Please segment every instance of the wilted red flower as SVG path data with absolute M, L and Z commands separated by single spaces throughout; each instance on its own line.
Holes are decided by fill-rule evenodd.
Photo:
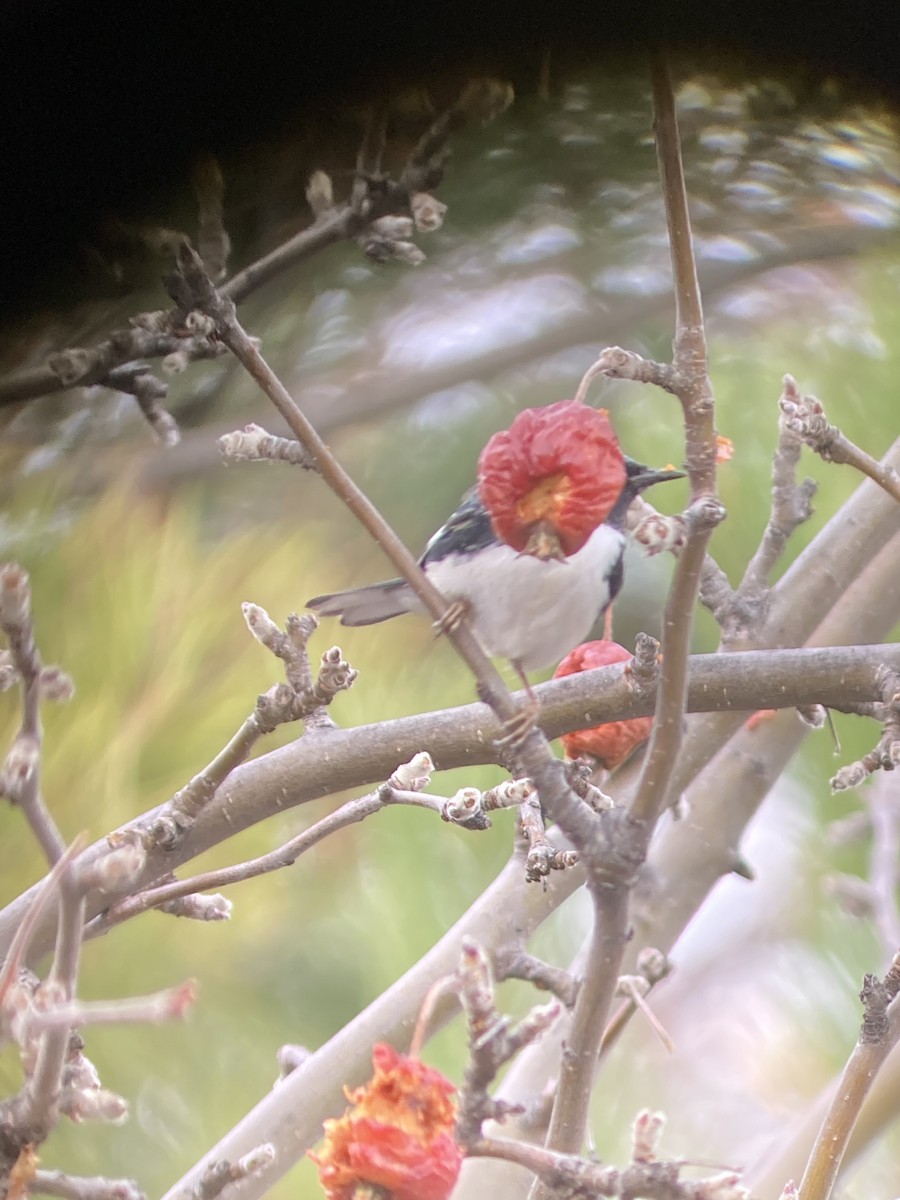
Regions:
M 437 1071 L 385 1044 L 377 1044 L 373 1049 L 373 1077 L 366 1085 L 345 1092 L 352 1105 L 341 1118 L 325 1121 L 325 1140 L 321 1153 L 309 1155 L 318 1165 L 319 1178 L 329 1200 L 355 1200 L 366 1187 L 383 1189 L 395 1200 L 447 1200 L 456 1182 L 464 1154 L 452 1137 L 456 1113 L 453 1085 Z
M 649 738 L 653 722 L 652 716 L 604 723 L 591 728 L 562 735 L 562 740 L 567 756 L 574 759 L 582 755 L 590 755 L 608 770 L 612 770 L 627 758 L 634 748 Z M 632 654 L 619 644 L 608 640 L 598 640 L 580 644 L 567 654 L 555 671 L 554 679 L 591 669 L 632 660 Z
M 569 556 L 583 547 L 594 530 L 607 518 L 627 481 L 624 461 L 606 412 L 569 399 L 548 406 L 521 411 L 508 429 L 495 433 L 479 456 L 478 491 L 498 536 L 515 549 L 542 558 Z

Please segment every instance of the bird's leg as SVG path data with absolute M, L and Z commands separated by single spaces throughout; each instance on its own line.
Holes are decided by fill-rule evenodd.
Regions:
M 513 717 L 504 723 L 502 736 L 496 742 L 497 746 L 514 752 L 519 749 L 537 724 L 540 710 L 540 704 L 520 663 L 516 660 L 510 660 L 524 687 L 526 694 L 526 702 Z
M 467 600 L 460 597 L 450 602 L 442 617 L 434 622 L 433 626 L 436 638 L 448 633 L 455 632 L 459 627 L 463 619 L 471 613 L 471 603 Z
M 611 602 L 604 613 L 603 630 L 603 639 L 607 641 L 612 641 L 613 606 Z

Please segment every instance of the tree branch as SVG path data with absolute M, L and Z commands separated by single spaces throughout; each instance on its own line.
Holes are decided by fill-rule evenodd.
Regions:
M 822 403 L 814 396 L 801 394 L 792 376 L 785 374 L 783 394 L 780 403 L 788 424 L 793 433 L 825 461 L 850 465 L 870 478 L 896 501 L 900 502 L 900 476 L 891 466 L 881 463 L 855 445 L 835 426 L 828 423 Z
M 87 917 L 92 919 L 122 896 L 134 893 L 199 854 L 263 819 L 333 792 L 372 785 L 388 777 L 399 759 L 408 759 L 425 746 L 439 770 L 496 762 L 499 756 L 493 744 L 502 727 L 483 704 L 470 705 L 353 728 L 319 731 L 235 768 L 174 850 L 150 849 L 141 872 L 126 885 L 88 893 Z M 709 712 L 741 712 L 814 703 L 839 708 L 844 701 L 856 702 L 876 697 L 875 673 L 880 662 L 895 667 L 900 661 L 900 647 L 891 645 L 693 656 L 690 661 L 689 710 Z M 613 666 L 554 680 L 533 688 L 541 706 L 541 725 L 551 739 L 580 726 L 652 714 L 653 698 L 631 687 L 621 666 Z M 4 955 L 39 885 L 32 887 L 0 912 L 0 955 Z M 38 921 L 31 958 L 44 954 L 50 946 L 56 916 L 52 906 Z M 105 838 L 85 849 L 79 867 L 84 870 L 110 850 Z M 141 837 L 163 810 L 148 812 L 122 828 Z M 851 624 L 844 636 L 858 632 Z M 890 599 L 890 589 L 879 593 Z
M 833 1101 L 819 1132 L 799 1188 L 798 1200 L 828 1200 L 835 1184 L 849 1138 L 862 1105 L 878 1071 L 892 1048 L 900 1039 L 900 1001 L 893 1000 L 900 985 L 900 955 L 894 961 L 883 982 L 872 976 L 866 976 L 861 997 L 864 1004 L 864 1019 L 859 1039 L 841 1075 Z

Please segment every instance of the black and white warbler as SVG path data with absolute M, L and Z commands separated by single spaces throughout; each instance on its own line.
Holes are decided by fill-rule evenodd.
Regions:
M 622 587 L 626 512 L 634 497 L 655 484 L 683 477 L 684 473 L 673 469 L 654 470 L 625 457 L 626 482 L 606 520 L 596 528 L 582 548 L 568 557 L 544 559 L 517 551 L 498 538 L 476 488 L 471 489 L 450 519 L 431 537 L 418 563 L 448 601 L 462 603 L 485 650 L 492 656 L 509 659 L 521 674 L 551 666 L 587 637 L 596 620 L 605 612 Z M 396 579 L 310 599 L 306 606 L 321 616 L 338 616 L 344 626 L 360 626 L 378 623 L 409 612 L 425 612 L 406 580 Z

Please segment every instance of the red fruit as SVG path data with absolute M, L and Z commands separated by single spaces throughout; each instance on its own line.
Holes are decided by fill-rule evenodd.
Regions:
M 608 770 L 612 770 L 626 759 L 637 746 L 649 738 L 653 722 L 652 716 L 604 723 L 591 728 L 563 735 L 562 740 L 568 758 L 574 759 L 582 755 L 590 755 Z M 580 644 L 567 654 L 554 673 L 554 678 L 559 678 L 583 671 L 632 660 L 632 654 L 617 643 L 605 639 Z
M 526 409 L 518 415 L 508 429 L 498 432 L 488 442 L 479 458 L 478 489 L 497 535 L 515 549 L 542 558 L 570 556 L 582 548 L 596 528 L 607 518 L 627 481 L 624 461 L 606 412 L 569 399 L 539 408 Z

